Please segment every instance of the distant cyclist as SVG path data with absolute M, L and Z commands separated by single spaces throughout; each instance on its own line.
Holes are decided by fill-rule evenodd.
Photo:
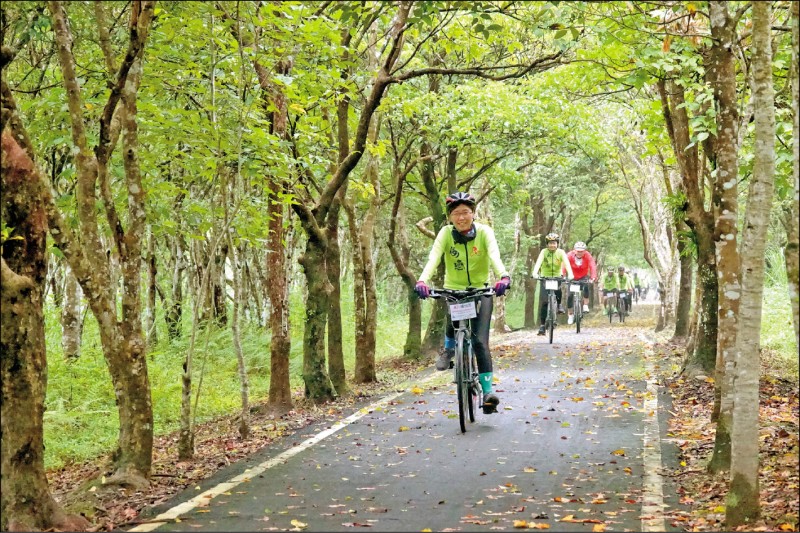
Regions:
M 511 284 L 510 276 L 501 259 L 494 233 L 489 226 L 474 222 L 476 200 L 473 195 L 465 192 L 455 192 L 446 197 L 446 207 L 451 224 L 445 226 L 439 231 L 429 255 L 428 260 L 414 290 L 422 300 L 430 295 L 429 283 L 444 255 L 445 265 L 444 289 L 463 290 L 469 288 L 482 288 L 489 280 L 490 265 L 500 280 L 494 286 L 496 296 L 503 296 Z M 493 370 L 489 342 L 489 333 L 493 302 L 492 296 L 485 296 L 480 299 L 477 318 L 472 319 L 473 345 L 477 360 L 480 381 L 484 396 L 484 413 L 496 412 L 499 399 L 492 389 Z M 436 359 L 436 369 L 440 371 L 448 369 L 455 352 L 454 327 L 448 314 L 444 348 Z
M 535 264 L 532 275 L 533 278 L 544 277 L 557 277 L 562 276 L 562 268 L 567 272 L 567 279 L 573 279 L 574 275 L 568 258 L 563 249 L 558 248 L 559 242 L 559 235 L 556 233 L 550 233 L 545 236 L 546 244 L 546 248 L 541 251 Z M 539 311 L 540 327 L 537 335 L 544 335 L 547 309 L 547 299 L 545 289 L 545 280 L 540 280 L 539 301 L 540 306 Z M 558 312 L 562 314 L 565 312 L 561 302 L 561 292 L 560 290 L 556 292 L 558 306 Z
M 613 296 L 617 294 L 619 285 L 619 281 L 613 266 L 608 266 L 606 274 L 602 278 L 601 283 L 603 294 L 603 305 L 607 312 Z M 612 306 L 611 312 L 617 312 L 616 306 Z
M 633 277 L 633 282 L 636 300 L 642 299 L 642 283 L 639 276 L 639 272 L 634 272 Z
M 625 310 L 626 315 L 630 315 L 630 311 L 634 288 L 632 277 L 629 272 L 626 272 L 625 266 L 619 266 L 617 275 L 619 282 L 618 287 L 619 291 L 625 291 L 628 295 L 627 306 Z
M 576 281 L 591 281 L 593 284 L 597 278 L 596 266 L 595 261 L 591 254 L 586 249 L 586 243 L 579 241 L 574 244 L 573 250 L 566 254 Z M 589 287 L 587 283 L 582 286 L 583 303 L 582 310 L 585 313 L 589 311 Z M 574 294 L 569 292 L 567 307 L 568 313 L 568 324 L 573 324 L 574 320 L 573 311 L 573 302 Z M 562 275 L 566 269 L 562 267 Z

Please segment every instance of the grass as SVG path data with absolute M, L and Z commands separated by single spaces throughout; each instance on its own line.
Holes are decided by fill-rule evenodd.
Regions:
M 67 362 L 62 355 L 60 325 L 56 308 L 49 307 L 45 310 L 48 369 L 48 381 L 44 421 L 45 467 L 50 469 L 92 458 L 110 451 L 116 446 L 118 434 L 118 414 L 112 385 L 100 344 L 96 323 L 89 312 L 86 318 L 81 354 L 79 360 Z M 192 406 L 202 372 L 203 376 L 196 418 L 199 423 L 239 410 L 241 405 L 238 369 L 229 328 L 211 328 L 198 331 L 194 349 Z M 154 416 L 154 429 L 156 436 L 166 434 L 178 429 L 180 418 L 182 364 L 189 347 L 191 326 L 189 318 L 185 316 L 183 337 L 173 342 L 167 340 L 166 330 L 159 330 L 159 343 L 148 352 L 148 365 Z M 265 400 L 268 395 L 270 371 L 269 350 L 270 334 L 262 328 L 244 321 L 240 324 L 242 348 L 248 371 L 250 404 Z M 376 354 L 378 360 L 402 355 L 407 329 L 407 315 L 389 309 L 384 305 L 379 313 Z M 292 294 L 290 375 L 292 389 L 301 388 L 302 346 L 304 320 L 302 294 Z M 354 345 L 355 339 L 351 299 L 344 297 L 343 302 L 343 348 L 346 368 L 351 371 L 354 364 Z M 343 288 L 343 294 L 351 294 L 348 288 Z
M 785 286 L 773 286 L 764 289 L 764 303 L 762 312 L 761 337 L 762 357 L 768 359 L 770 368 L 781 378 L 798 383 L 800 374 L 799 368 L 797 339 L 792 321 L 792 314 L 788 291 Z

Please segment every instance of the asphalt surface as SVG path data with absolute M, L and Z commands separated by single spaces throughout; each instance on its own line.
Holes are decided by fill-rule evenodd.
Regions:
M 452 372 L 426 372 L 411 381 L 405 391 L 384 399 L 384 404 L 357 411 L 343 422 L 314 424 L 242 462 L 222 471 L 195 490 L 189 490 L 139 519 L 152 521 L 138 526 L 131 531 L 348 531 L 361 528 L 377 531 L 479 531 L 545 528 L 554 531 L 681 531 L 681 509 L 669 478 L 661 476 L 662 466 L 673 467 L 678 457 L 665 432 L 670 398 L 653 383 L 653 359 L 645 341 L 647 330 L 600 320 L 586 324 L 579 335 L 570 326 L 558 326 L 553 344 L 527 330 L 492 338 L 496 390 L 501 400 L 498 413 L 486 416 L 481 412 L 463 435 L 460 430 Z

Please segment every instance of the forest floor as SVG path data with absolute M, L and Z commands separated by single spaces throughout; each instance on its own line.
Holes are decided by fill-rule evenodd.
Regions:
M 255 408 L 251 420 L 252 436 L 246 440 L 239 438 L 237 416 L 222 418 L 197 426 L 195 458 L 191 461 L 177 461 L 177 433 L 160 437 L 155 440 L 151 485 L 148 491 L 133 491 L 121 488 L 111 489 L 98 483 L 103 475 L 110 475 L 108 457 L 99 466 L 97 461 L 70 465 L 47 474 L 56 499 L 73 512 L 80 512 L 92 522 L 92 531 L 109 531 L 136 523 L 142 510 L 166 501 L 182 490 L 193 487 L 223 467 L 244 458 L 281 437 L 323 418 L 337 419 L 350 408 L 368 399 L 402 388 L 408 376 L 430 366 L 430 361 L 423 364 L 397 360 L 383 360 L 379 365 L 380 384 L 356 387 L 337 401 L 319 406 L 304 402 L 298 390 L 293 411 L 277 416 Z M 714 393 L 712 381 L 705 379 L 688 379 L 674 375 L 662 375 L 661 385 L 669 388 L 673 398 L 670 437 L 676 439 L 681 451 L 681 465 L 676 471 L 663 473 L 677 481 L 682 502 L 691 508 L 691 513 L 680 519 L 685 523 L 672 523 L 689 531 L 724 531 L 725 497 L 727 490 L 727 476 L 707 474 L 705 467 L 714 448 L 714 426 L 710 421 Z M 775 378 L 769 354 L 765 354 L 760 385 L 761 448 L 760 465 L 761 519 L 739 531 L 798 531 L 800 506 L 800 466 L 798 456 L 798 384 L 795 377 L 791 379 Z M 682 356 L 683 346 L 658 339 L 653 348 L 666 364 L 660 366 L 667 373 Z

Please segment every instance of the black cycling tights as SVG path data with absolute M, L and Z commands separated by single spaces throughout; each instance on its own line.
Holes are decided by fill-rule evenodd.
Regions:
M 493 300 L 492 296 L 483 296 L 477 303 L 477 317 L 471 320 L 471 327 L 473 335 L 472 342 L 477 361 L 478 369 L 479 373 L 492 372 L 492 363 L 489 345 L 489 333 L 491 317 L 493 306 Z M 448 313 L 447 318 L 446 335 L 451 338 L 455 338 L 455 331 L 451 320 Z

